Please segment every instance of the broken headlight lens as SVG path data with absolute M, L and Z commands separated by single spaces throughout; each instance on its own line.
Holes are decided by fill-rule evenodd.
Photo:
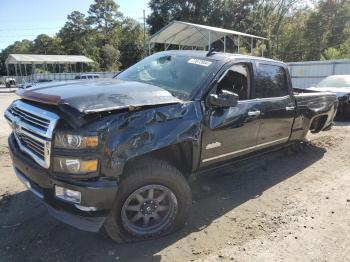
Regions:
M 55 135 L 55 147 L 57 148 L 70 149 L 77 149 L 96 148 L 98 145 L 98 136 L 84 136 L 68 134 L 61 134 L 59 133 Z

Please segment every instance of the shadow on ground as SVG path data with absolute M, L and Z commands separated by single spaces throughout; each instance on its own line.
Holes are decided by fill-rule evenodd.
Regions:
M 128 244 L 117 245 L 101 234 L 96 234 L 80 231 L 55 220 L 47 214 L 45 206 L 32 196 L 28 191 L 4 197 L 0 202 L 0 261 L 115 261 L 119 259 L 123 261 L 160 261 L 161 257 L 157 253 L 187 236 L 193 232 L 203 230 L 216 219 L 233 210 L 245 202 L 260 195 L 266 190 L 292 176 L 321 159 L 325 153 L 325 149 L 305 144 L 296 154 L 295 150 L 287 149 L 251 160 L 237 166 L 227 167 L 208 176 L 198 178 L 192 185 L 194 200 L 193 209 L 189 223 L 183 230 L 157 240 Z

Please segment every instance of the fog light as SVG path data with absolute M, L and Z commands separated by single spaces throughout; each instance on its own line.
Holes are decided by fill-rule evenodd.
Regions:
M 55 186 L 55 196 L 60 199 L 70 202 L 75 203 L 80 203 L 81 201 L 81 192 L 77 191 L 58 186 Z
M 89 212 L 90 211 L 95 211 L 98 209 L 95 207 L 89 207 L 83 206 L 76 204 L 75 203 L 75 207 L 83 211 Z

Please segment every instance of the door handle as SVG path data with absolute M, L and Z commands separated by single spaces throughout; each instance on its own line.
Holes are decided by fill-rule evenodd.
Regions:
M 293 106 L 287 106 L 285 109 L 288 111 L 292 111 L 296 108 Z
M 255 110 L 257 111 L 248 111 L 248 116 L 255 116 L 255 117 L 260 115 L 261 114 L 260 110 Z

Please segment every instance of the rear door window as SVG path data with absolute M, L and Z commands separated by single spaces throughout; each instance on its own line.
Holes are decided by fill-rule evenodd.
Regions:
M 288 95 L 289 91 L 286 72 L 284 68 L 280 66 L 276 65 L 266 64 L 259 63 L 257 67 L 257 73 L 255 87 L 255 98 L 261 98 L 282 97 Z

